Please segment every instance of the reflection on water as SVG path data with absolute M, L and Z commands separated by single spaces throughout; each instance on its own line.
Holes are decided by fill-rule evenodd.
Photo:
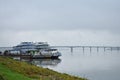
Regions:
M 61 61 L 61 59 L 57 58 L 59 59 L 27 59 L 23 58 L 25 59 L 18 57 L 13 57 L 13 59 L 23 61 L 34 65 L 44 67 L 44 68 L 49 66 L 52 67 L 53 66 L 54 67 L 58 65 Z
M 30 62 L 35 65 L 44 67 L 51 66 L 57 66 L 61 61 L 61 59 L 34 59 Z
M 13 59 L 23 61 L 34 65 L 44 67 L 44 68 L 48 66 L 52 66 L 51 67 L 53 66 L 54 67 L 58 65 L 61 61 L 61 59 L 22 59 L 19 57 L 13 57 Z

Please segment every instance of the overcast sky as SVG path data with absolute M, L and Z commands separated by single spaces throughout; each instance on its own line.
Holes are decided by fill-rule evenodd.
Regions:
M 0 0 L 0 46 L 13 46 L 21 42 L 26 41 L 44 41 L 50 43 L 50 45 L 101 45 L 120 46 L 120 0 Z

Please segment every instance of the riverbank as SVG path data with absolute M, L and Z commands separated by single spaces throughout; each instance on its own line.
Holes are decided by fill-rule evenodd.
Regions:
M 67 74 L 59 73 L 57 72 L 46 68 L 38 67 L 34 65 L 29 64 L 25 62 L 22 62 L 14 60 L 10 58 L 4 57 L 0 57 L 0 80 L 86 80 L 86 79 L 73 76 Z

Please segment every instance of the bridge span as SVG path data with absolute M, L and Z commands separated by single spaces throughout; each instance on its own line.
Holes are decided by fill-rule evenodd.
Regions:
M 120 50 L 120 47 L 118 46 L 51 46 L 51 48 L 70 48 L 71 52 L 73 52 L 73 49 L 76 48 L 82 48 L 83 49 L 83 53 L 85 48 L 89 48 L 91 53 L 92 49 L 92 48 L 96 48 L 98 52 L 99 50 L 99 48 L 103 48 L 105 52 L 107 48 L 108 49 L 112 51 L 113 50 Z

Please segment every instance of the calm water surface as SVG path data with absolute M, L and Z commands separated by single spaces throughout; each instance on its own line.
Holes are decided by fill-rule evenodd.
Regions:
M 54 59 L 56 60 L 48 59 L 37 59 L 32 61 L 32 63 L 38 66 L 41 66 L 45 68 L 49 68 L 62 73 L 66 73 L 77 76 L 88 78 L 90 80 L 120 80 L 120 51 L 116 50 L 106 50 L 104 53 L 104 49 L 100 48 L 98 52 L 97 49 L 93 48 L 91 52 L 90 53 L 90 49 L 85 49 L 83 53 L 83 50 L 78 48 L 74 49 L 74 51 L 72 52 L 70 52 L 70 49 L 66 48 L 62 48 L 64 49 L 60 49 L 58 50 L 62 53 L 62 57 L 61 55 L 60 59 Z
M 92 49 L 91 53 L 89 49 L 86 49 L 83 53 L 83 50 L 81 49 L 74 49 L 74 50 L 71 54 L 70 49 L 60 49 L 58 50 L 62 53 L 62 57 L 59 58 L 61 59 L 55 60 L 33 60 L 33 63 L 37 65 L 38 66 L 43 66 L 43 67 L 52 69 L 59 72 L 71 74 L 77 76 L 79 76 L 87 78 L 90 80 L 120 80 L 120 51 L 115 50 L 111 51 L 112 50 L 106 50 L 105 53 L 103 49 L 99 49 L 98 53 L 96 49 Z

